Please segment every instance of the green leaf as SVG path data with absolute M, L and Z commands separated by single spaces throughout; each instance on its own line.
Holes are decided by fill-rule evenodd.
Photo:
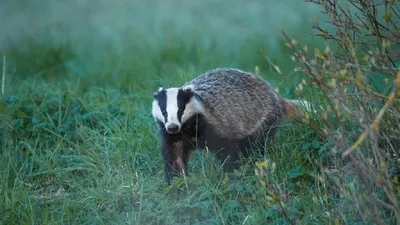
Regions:
M 240 207 L 240 204 L 235 200 L 228 200 L 227 202 L 227 206 L 230 208 L 236 208 Z
M 307 143 L 303 143 L 301 149 L 304 151 L 308 149 L 311 145 L 310 143 L 306 142 Z
M 383 17 L 384 21 L 385 19 L 387 23 L 390 23 L 392 20 L 392 12 L 390 8 L 391 7 L 388 7 L 384 16 Z
M 19 118 L 27 118 L 28 116 L 24 111 L 18 110 L 16 114 L 16 117 Z
M 289 171 L 288 172 L 287 174 L 290 179 L 292 179 L 300 176 L 304 174 L 304 171 L 300 168 L 302 167 L 297 166 L 297 167 Z
M 319 148 L 320 146 L 320 144 L 318 140 L 314 140 L 312 143 L 312 146 L 315 148 Z
M 5 101 L 6 100 L 0 100 L 0 114 L 9 114 L 9 110 L 7 105 Z

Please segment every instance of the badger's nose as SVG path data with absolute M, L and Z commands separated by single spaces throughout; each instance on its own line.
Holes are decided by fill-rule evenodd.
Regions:
M 171 133 L 177 133 L 179 130 L 179 126 L 177 124 L 173 123 L 169 124 L 167 127 L 167 131 Z

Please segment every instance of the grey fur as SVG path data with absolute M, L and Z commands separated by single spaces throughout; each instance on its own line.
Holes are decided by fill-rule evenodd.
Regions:
M 181 89 L 187 91 L 192 91 L 194 96 L 201 104 L 201 110 L 190 119 L 183 122 L 182 127 L 179 133 L 173 134 L 167 132 L 162 121 L 158 120 L 158 127 L 162 142 L 162 152 L 165 162 L 165 171 L 169 185 L 176 174 L 187 174 L 187 165 L 190 152 L 196 148 L 208 148 L 216 153 L 217 158 L 223 161 L 230 158 L 224 167 L 226 171 L 232 171 L 236 167 L 240 151 L 246 156 L 248 146 L 257 141 L 263 142 L 274 134 L 274 124 L 284 117 L 294 104 L 277 94 L 268 83 L 261 78 L 250 73 L 230 68 L 217 68 L 209 71 L 184 84 Z M 152 106 L 157 108 L 157 103 Z
M 234 139 L 241 139 L 251 135 L 260 133 L 265 127 L 273 124 L 284 116 L 284 109 L 281 103 L 282 98 L 278 96 L 268 83 L 259 77 L 254 75 L 237 69 L 227 68 L 219 68 L 207 72 L 188 82 L 183 86 L 193 85 L 195 93 L 200 96 L 204 104 L 205 111 L 204 114 L 208 122 L 214 127 L 216 132 L 223 137 Z

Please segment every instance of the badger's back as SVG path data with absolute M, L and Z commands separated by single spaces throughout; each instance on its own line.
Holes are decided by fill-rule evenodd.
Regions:
M 281 99 L 263 79 L 246 72 L 235 69 L 223 68 L 221 69 L 215 69 L 207 72 L 186 83 L 184 86 L 193 85 L 195 93 L 200 97 L 205 109 L 204 115 L 208 122 L 218 134 L 224 137 L 240 139 L 245 138 L 258 132 L 266 125 L 271 125 L 283 116 L 283 108 L 281 103 Z

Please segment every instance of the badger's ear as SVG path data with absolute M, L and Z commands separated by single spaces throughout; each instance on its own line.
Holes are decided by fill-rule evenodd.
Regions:
M 194 92 L 194 85 L 186 85 L 188 86 L 184 86 L 182 89 L 183 91 L 188 92 Z
M 165 89 L 163 87 L 159 87 L 158 91 L 153 93 L 153 99 L 158 99 L 158 93 L 163 90 Z

